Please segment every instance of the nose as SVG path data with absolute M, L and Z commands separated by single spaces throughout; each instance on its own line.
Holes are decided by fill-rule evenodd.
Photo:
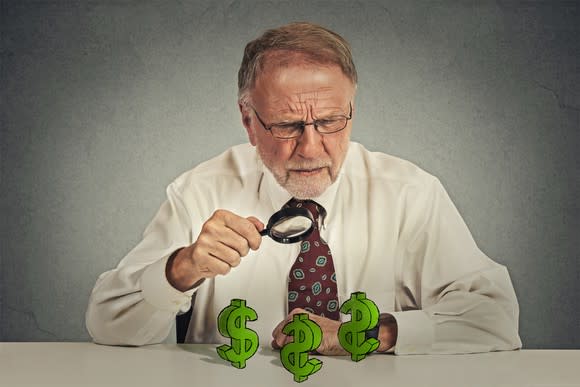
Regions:
M 324 151 L 324 147 L 322 135 L 316 130 L 313 123 L 306 123 L 302 135 L 298 138 L 297 143 L 296 151 L 297 155 L 303 158 L 310 159 L 318 158 Z

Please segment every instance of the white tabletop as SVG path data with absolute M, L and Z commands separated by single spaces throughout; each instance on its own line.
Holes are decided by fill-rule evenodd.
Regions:
M 217 356 L 216 345 L 158 345 L 139 347 L 112 347 L 86 343 L 0 343 L 0 386 L 108 386 L 278 386 L 370 386 L 381 385 L 390 387 L 409 386 L 580 386 L 580 350 L 527 350 L 466 355 L 427 355 L 402 356 L 373 354 L 357 364 L 348 357 L 315 356 L 323 362 L 322 369 L 301 383 L 293 382 L 293 375 L 282 366 L 278 352 L 262 347 L 255 356 L 248 360 L 246 369 L 237 369 Z

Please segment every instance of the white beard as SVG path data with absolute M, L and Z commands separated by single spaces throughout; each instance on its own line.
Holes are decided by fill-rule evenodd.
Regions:
M 295 199 L 313 199 L 318 197 L 323 194 L 326 190 L 337 178 L 332 178 L 330 171 L 332 166 L 331 161 L 305 162 L 300 164 L 288 162 L 283 166 L 277 166 L 271 165 L 270 161 L 259 145 L 256 147 L 258 156 L 263 163 L 273 175 L 280 186 L 290 193 Z M 318 168 L 325 168 L 320 172 L 311 176 L 300 176 L 299 174 L 289 172 L 289 169 L 315 169 Z

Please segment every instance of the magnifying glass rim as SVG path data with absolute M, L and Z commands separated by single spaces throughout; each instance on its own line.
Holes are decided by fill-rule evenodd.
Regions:
M 266 228 L 268 236 L 277 242 L 287 244 L 294 243 L 303 240 L 309 236 L 314 229 L 315 220 L 313 215 L 307 208 L 299 207 L 288 208 L 282 209 L 273 214 L 270 218 Z M 303 233 L 295 236 L 289 237 L 280 237 L 272 234 L 272 227 L 280 220 L 285 218 L 302 216 L 307 218 L 311 220 L 311 224 L 309 228 Z

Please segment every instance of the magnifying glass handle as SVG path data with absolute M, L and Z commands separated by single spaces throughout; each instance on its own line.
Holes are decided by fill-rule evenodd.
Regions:
M 267 236 L 269 234 L 269 230 L 268 228 L 264 228 L 263 230 L 259 232 L 261 236 Z

